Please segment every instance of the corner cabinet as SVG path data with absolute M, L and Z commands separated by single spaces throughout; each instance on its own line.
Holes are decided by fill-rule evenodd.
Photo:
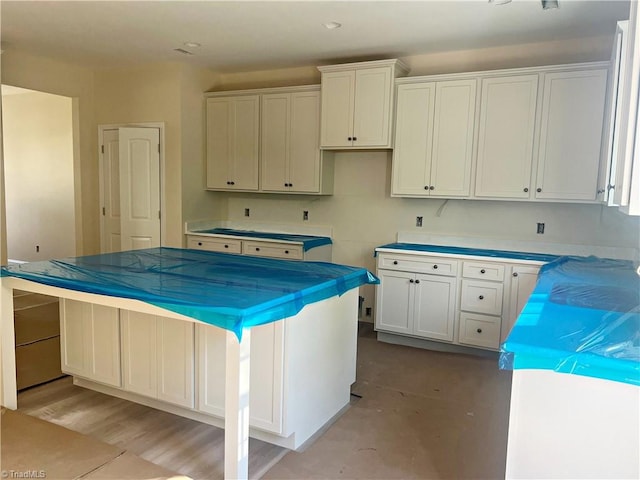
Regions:
M 393 334 L 395 343 L 402 343 L 398 338 L 407 337 L 446 343 L 457 346 L 496 350 L 506 338 L 525 305 L 536 284 L 538 271 L 542 262 L 460 255 L 449 256 L 432 252 L 401 250 L 379 250 L 377 264 L 377 274 L 381 282 L 376 288 L 376 303 L 375 328 L 382 335 Z
M 596 201 L 598 193 L 598 175 L 600 164 L 607 81 L 607 69 L 546 73 L 544 77 L 544 95 L 542 105 L 540 138 L 538 152 L 535 198 L 540 199 L 576 201 Z
M 207 169 L 207 188 L 215 190 L 229 190 L 252 191 L 258 190 L 259 154 L 259 95 L 239 95 L 210 98 L 206 99 L 206 147 Z
M 392 196 L 433 197 L 466 197 L 470 194 L 477 79 L 469 80 L 399 84 L 397 90 L 396 128 L 393 161 L 392 188 L 391 192 Z
M 317 67 L 321 73 L 321 83 L 322 99 L 320 137 L 321 148 L 330 149 L 386 148 L 392 148 L 392 132 L 393 120 L 392 116 L 394 97 L 394 78 L 407 74 L 408 68 L 398 60 L 380 60 L 382 61 L 365 62 Z

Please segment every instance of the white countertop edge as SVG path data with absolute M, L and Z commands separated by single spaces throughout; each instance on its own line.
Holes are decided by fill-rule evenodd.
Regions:
M 332 226 L 320 225 L 279 224 L 275 223 L 263 223 L 247 221 L 232 221 L 208 220 L 197 220 L 185 222 L 185 234 L 193 234 L 202 235 L 202 233 L 198 233 L 197 230 L 206 230 L 216 228 L 225 228 L 261 232 L 315 236 L 319 236 L 332 238 L 333 230 Z
M 425 234 L 413 232 L 397 232 L 397 242 L 406 243 L 427 244 L 445 246 L 454 246 L 458 247 L 532 253 L 559 255 L 588 256 L 592 255 L 603 258 L 631 260 L 636 262 L 640 260 L 640 249 L 624 247 L 582 245 L 524 241 L 481 237 L 469 237 Z
M 490 261 L 504 263 L 511 263 L 521 265 L 532 265 L 539 266 L 544 265 L 548 261 L 513 258 L 498 256 L 487 256 L 472 254 L 460 254 L 444 252 L 436 252 L 413 250 L 380 247 L 375 249 L 377 253 L 404 254 L 433 257 L 437 257 L 452 258 L 462 260 L 471 260 Z

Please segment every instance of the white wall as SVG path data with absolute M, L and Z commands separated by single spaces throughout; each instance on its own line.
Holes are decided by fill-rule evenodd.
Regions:
M 72 256 L 76 253 L 75 238 L 72 100 L 66 97 L 37 92 L 3 95 L 3 131 L 5 174 L 7 245 L 9 259 L 31 261 Z

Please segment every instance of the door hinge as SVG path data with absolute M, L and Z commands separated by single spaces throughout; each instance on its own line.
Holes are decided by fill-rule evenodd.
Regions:
M 158 144 L 158 153 L 160 153 L 160 144 Z
M 101 152 L 103 155 L 105 151 L 104 146 L 105 145 L 101 145 Z
M 106 215 L 106 211 L 105 207 L 102 207 L 102 215 L 104 216 Z
M 158 218 L 161 219 L 161 211 L 158 211 Z

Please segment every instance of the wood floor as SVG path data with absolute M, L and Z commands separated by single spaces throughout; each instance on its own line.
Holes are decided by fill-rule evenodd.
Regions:
M 122 448 L 153 463 L 195 479 L 223 479 L 224 431 L 215 427 L 72 385 L 71 376 L 18 393 L 19 411 L 65 427 L 69 429 Z M 288 450 L 250 438 L 249 473 L 251 478 L 259 478 L 285 454 Z
M 279 479 L 338 478 L 367 479 L 504 479 L 511 378 L 511 372 L 499 370 L 497 359 L 429 351 L 378 342 L 370 326 L 361 325 L 358 341 L 357 381 L 351 390 L 360 396 L 342 416 L 302 452 L 292 452 L 255 440 L 250 441 L 249 472 L 251 478 Z M 19 410 L 126 449 L 148 461 L 197 479 L 223 478 L 223 430 L 74 386 L 69 379 L 63 379 L 19 394 Z

